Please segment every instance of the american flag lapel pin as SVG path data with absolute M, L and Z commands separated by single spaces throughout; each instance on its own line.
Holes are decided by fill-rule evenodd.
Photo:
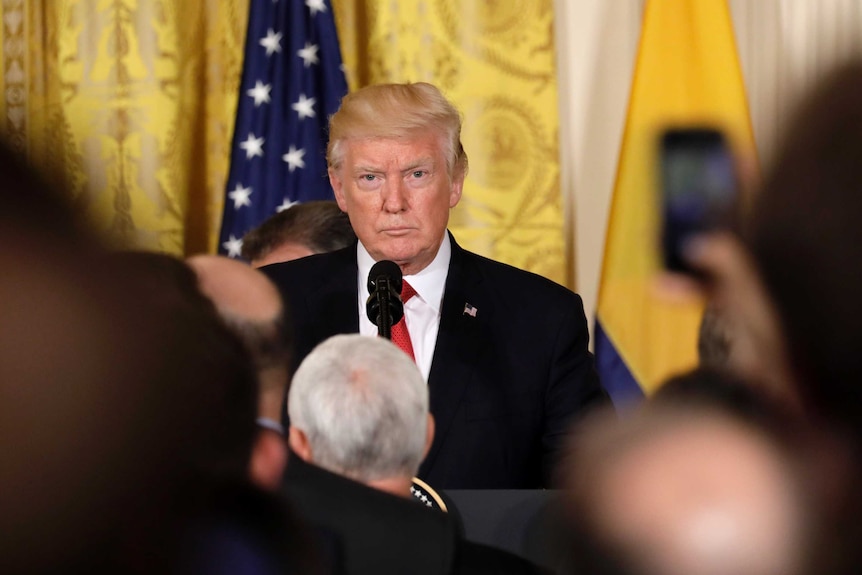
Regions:
M 463 312 L 464 315 L 468 315 L 475 318 L 477 314 L 478 309 L 469 303 L 465 303 L 464 309 Z

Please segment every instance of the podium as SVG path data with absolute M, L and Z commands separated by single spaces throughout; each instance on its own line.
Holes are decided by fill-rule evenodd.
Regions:
M 446 490 L 445 494 L 454 505 L 463 526 L 465 539 L 489 545 L 511 552 L 554 572 L 558 566 L 553 547 L 554 535 L 558 520 L 560 492 L 553 490 Z

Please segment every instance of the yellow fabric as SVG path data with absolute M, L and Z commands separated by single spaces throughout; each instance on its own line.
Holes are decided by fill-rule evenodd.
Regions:
M 452 212 L 449 226 L 462 246 L 482 254 L 536 272 L 563 284 L 570 284 L 571 257 L 567 257 L 559 176 L 558 122 L 552 3 L 529 0 L 494 2 L 473 0 L 340 0 L 333 3 L 350 90 L 378 82 L 428 81 L 439 86 L 464 114 L 463 140 L 471 165 L 461 202 Z
M 216 250 L 242 65 L 249 0 L 5 0 L 0 6 L 3 25 L 0 49 L 4 72 L 0 78 L 0 131 L 35 162 L 61 178 L 94 228 L 107 233 L 115 244 L 183 255 Z M 351 88 L 382 81 L 426 80 L 437 83 L 465 114 L 464 141 L 472 163 L 463 201 L 452 213 L 451 226 L 463 246 L 569 284 L 559 180 L 557 102 L 551 3 L 522 0 L 503 3 L 451 0 L 340 0 L 333 2 Z
M 157 250 L 181 255 L 214 250 L 220 220 L 241 71 L 248 5 L 247 0 L 9 0 L 2 2 L 2 51 L 3 71 L 0 109 L 3 119 L 1 131 L 36 164 L 53 172 L 63 181 L 94 228 L 106 233 L 117 246 Z
M 650 0 L 646 7 L 609 223 L 598 306 L 598 317 L 605 332 L 643 390 L 649 394 L 669 375 L 695 366 L 697 332 L 702 312 L 701 305 L 673 303 L 658 296 L 653 282 L 660 267 L 656 144 L 659 129 L 670 124 L 710 124 L 725 130 L 737 154 L 754 158 L 754 146 L 743 82 L 736 51 L 731 19 L 725 0 Z

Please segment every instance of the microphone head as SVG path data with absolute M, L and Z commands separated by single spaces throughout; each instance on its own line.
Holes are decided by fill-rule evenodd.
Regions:
M 397 294 L 400 294 L 402 287 L 402 272 L 400 268 L 395 262 L 388 260 L 382 260 L 375 263 L 372 267 L 369 274 L 367 287 L 369 292 L 372 293 L 376 290 L 377 280 L 381 277 L 387 277 L 391 286 Z
M 403 306 L 400 296 L 403 281 L 400 267 L 394 262 L 387 260 L 382 260 L 374 264 L 369 272 L 368 283 L 369 298 L 366 303 L 366 312 L 371 322 L 379 327 L 385 322 L 389 328 L 403 318 Z M 386 302 L 386 313 L 382 313 L 381 302 Z M 385 315 L 386 321 L 382 321 Z

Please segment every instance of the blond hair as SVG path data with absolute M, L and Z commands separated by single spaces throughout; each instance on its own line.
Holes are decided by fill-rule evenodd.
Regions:
M 350 139 L 369 138 L 403 139 L 413 137 L 418 132 L 434 130 L 440 134 L 442 148 L 447 160 L 449 178 L 466 174 L 468 162 L 467 157 L 460 140 L 461 126 L 461 117 L 458 111 L 435 86 L 424 82 L 403 84 L 378 84 L 365 87 L 344 97 L 338 111 L 330 117 L 327 161 L 330 168 L 336 170 L 340 168 L 344 155 L 343 142 Z

